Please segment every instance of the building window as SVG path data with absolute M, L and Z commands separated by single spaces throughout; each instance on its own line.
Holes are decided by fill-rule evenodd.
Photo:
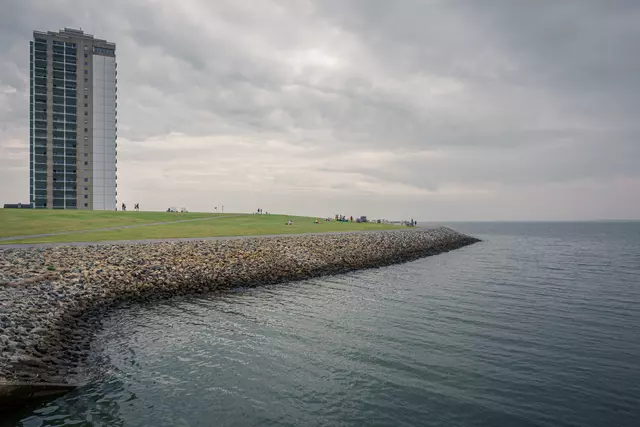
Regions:
M 85 69 L 84 72 L 84 74 L 88 74 L 88 70 Z
M 88 195 L 85 194 L 84 197 L 86 199 L 88 199 Z
M 88 116 L 88 112 L 86 110 L 84 113 L 85 116 Z
M 87 160 L 86 162 L 85 160 L 84 165 L 87 166 L 88 164 Z
M 88 82 L 88 78 L 84 78 L 84 82 L 87 83 Z M 87 90 L 87 88 L 84 89 Z
M 84 99 L 88 99 L 88 95 L 86 93 L 84 96 Z
M 84 107 L 87 108 L 88 108 L 88 103 L 84 103 Z
M 84 178 L 84 182 L 88 182 L 88 178 Z
M 84 187 L 84 190 L 87 191 L 88 191 L 88 187 Z
M 88 54 L 86 52 L 84 55 L 85 58 L 88 58 Z M 86 48 L 85 49 L 86 51 Z
M 84 63 L 85 66 L 88 66 L 88 62 L 86 60 Z
M 84 157 L 88 157 L 88 153 L 84 153 Z
M 84 91 L 87 92 L 88 90 L 87 86 L 86 88 L 85 86 Z M 87 80 L 88 79 L 85 79 L 85 83 Z
M 84 131 L 85 133 L 88 132 L 88 128 L 84 128 Z M 87 139 L 86 136 L 85 139 Z
M 86 203 L 84 203 L 84 207 L 88 207 L 88 204 Z

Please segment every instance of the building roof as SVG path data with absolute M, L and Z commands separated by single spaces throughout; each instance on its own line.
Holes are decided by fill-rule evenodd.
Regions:
M 92 41 L 102 43 L 109 47 L 115 49 L 115 43 L 109 42 L 103 39 L 97 39 L 92 34 L 84 33 L 83 29 L 66 28 L 66 27 L 58 32 L 53 31 L 49 31 L 45 32 L 36 30 L 33 31 L 34 38 L 38 36 L 44 37 L 51 36 L 63 39 L 84 38 L 94 40 Z

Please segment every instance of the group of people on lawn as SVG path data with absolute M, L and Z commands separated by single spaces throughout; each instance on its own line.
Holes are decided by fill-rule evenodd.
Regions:
M 121 209 L 122 211 L 126 211 L 127 210 L 126 205 L 124 202 L 121 205 Z M 139 211 L 139 203 L 136 203 L 134 206 L 134 210 L 137 211 Z M 117 210 L 117 205 L 116 207 L 116 212 Z

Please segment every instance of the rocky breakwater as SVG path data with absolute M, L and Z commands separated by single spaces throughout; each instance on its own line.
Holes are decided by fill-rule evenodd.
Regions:
M 243 286 L 258 286 L 403 262 L 460 248 L 478 240 L 446 228 L 428 230 L 393 231 L 259 238 L 148 243 L 140 244 L 75 246 L 0 250 L 0 383 L 34 383 L 67 384 L 82 380 L 83 363 L 88 353 L 93 333 L 99 325 L 101 313 L 119 303 L 126 301 L 141 301 L 187 294 L 209 292 Z

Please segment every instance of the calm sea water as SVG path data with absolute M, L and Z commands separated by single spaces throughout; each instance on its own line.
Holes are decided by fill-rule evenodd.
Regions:
M 118 310 L 109 318 L 95 343 L 95 359 L 101 379 L 24 416 L 18 425 L 238 426 L 640 426 L 640 223 L 491 224 L 453 224 L 456 229 L 481 237 L 485 242 L 450 253 L 402 265 L 339 276 L 258 289 L 240 290 L 221 296 L 188 298 Z

